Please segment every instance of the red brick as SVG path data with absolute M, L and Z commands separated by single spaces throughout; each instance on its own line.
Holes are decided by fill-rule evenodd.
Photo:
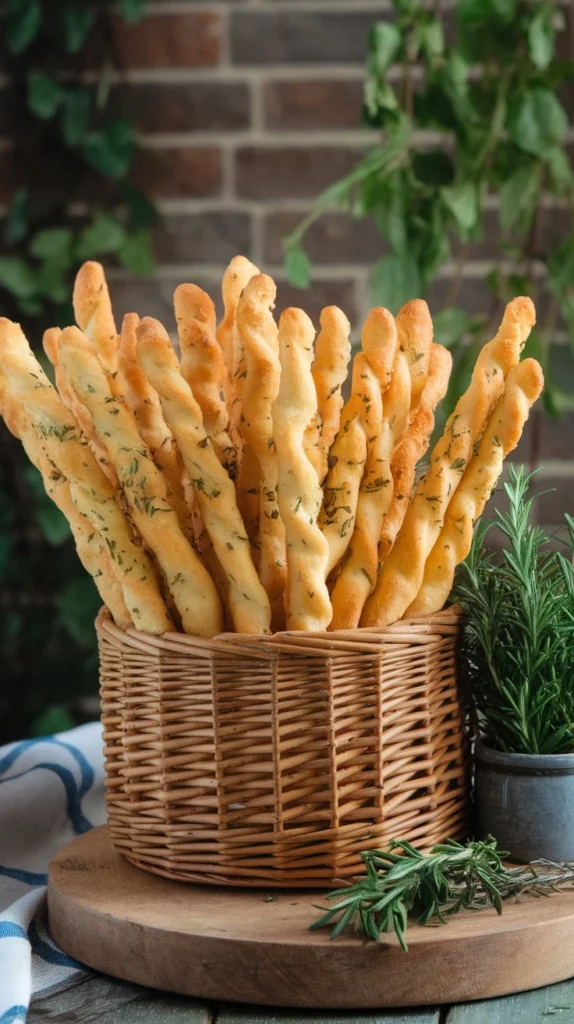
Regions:
M 184 147 L 163 149 L 138 149 L 131 177 L 134 183 L 154 196 L 160 198 L 185 196 L 194 197 L 205 197 L 217 195 L 221 192 L 221 151 L 214 147 Z
M 278 63 L 301 64 L 306 62 L 315 63 L 364 63 L 368 47 L 368 33 L 374 22 L 390 17 L 388 12 L 360 11 L 281 11 L 265 10 L 233 11 L 231 15 L 231 46 L 233 62 L 237 64 L 274 65 Z
M 267 83 L 264 92 L 266 126 L 272 131 L 347 128 L 356 128 L 360 124 L 363 89 L 362 80 L 338 80 L 276 81 Z
M 343 213 L 327 212 L 308 231 L 304 239 L 305 250 L 313 262 L 325 264 L 372 264 L 388 251 L 388 247 L 371 218 L 359 221 Z M 282 238 L 294 229 L 304 217 L 304 211 L 297 213 L 290 211 L 276 211 L 267 215 L 264 221 L 265 243 L 265 259 L 273 265 L 283 261 Z
M 251 229 L 249 214 L 232 210 L 216 211 L 203 210 L 200 212 L 186 215 L 176 214 L 164 215 L 159 222 L 156 232 L 155 249 L 159 262 L 168 263 L 217 264 L 224 266 L 238 253 L 251 257 Z
M 182 84 L 155 83 L 151 84 L 133 84 L 129 86 L 126 98 L 138 129 L 142 132 L 156 132 L 215 131 L 235 131 L 247 128 L 250 122 L 250 98 L 247 86 L 242 83 L 195 82 Z
M 212 12 L 152 14 L 138 22 L 129 24 L 118 19 L 116 23 L 116 42 L 119 60 L 122 65 L 133 68 L 209 67 L 219 63 L 221 47 L 221 22 L 219 16 Z
M 327 146 L 315 147 L 279 147 L 249 146 L 238 149 L 236 156 L 237 194 L 243 197 L 259 199 L 315 197 L 319 191 L 349 172 L 365 151 L 342 147 Z
M 304 309 L 318 328 L 320 310 L 329 305 L 338 305 L 345 313 L 354 326 L 358 320 L 358 310 L 355 283 L 352 279 L 336 280 L 323 280 L 319 278 L 313 280 L 310 288 L 305 290 L 292 287 L 287 281 L 277 281 L 277 297 L 275 314 L 278 318 L 283 309 L 293 306 Z

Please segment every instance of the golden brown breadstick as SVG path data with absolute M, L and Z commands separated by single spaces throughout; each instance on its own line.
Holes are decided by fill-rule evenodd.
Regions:
M 225 387 L 225 397 L 230 417 L 230 432 L 233 443 L 237 450 L 238 468 L 239 472 L 242 459 L 242 441 L 240 428 L 241 404 L 246 370 L 244 360 L 243 347 L 237 324 L 237 307 L 241 293 L 249 280 L 260 272 L 256 266 L 243 256 L 236 256 L 231 261 L 224 274 L 222 284 L 222 295 L 224 307 L 224 316 L 217 330 L 217 339 L 222 350 L 227 373 Z
M 417 299 L 409 302 L 401 308 L 396 319 L 400 347 L 406 353 L 411 376 L 411 410 L 415 410 L 420 402 L 428 376 L 431 347 L 433 342 L 433 325 L 427 303 L 423 300 Z
M 66 328 L 60 342 L 60 358 L 66 368 L 70 382 L 79 399 L 89 410 L 100 439 L 106 446 L 110 460 L 117 472 L 134 523 L 157 560 L 165 576 L 167 586 L 182 621 L 184 632 L 210 638 L 221 630 L 222 620 L 221 605 L 213 582 L 180 528 L 176 514 L 167 499 L 167 490 L 163 475 L 155 465 L 150 451 L 139 435 L 136 422 L 130 410 L 111 393 L 107 377 L 98 359 L 95 348 L 77 328 Z
M 455 493 L 448 506 L 443 527 L 426 563 L 422 585 L 415 599 L 405 612 L 408 617 L 429 615 L 443 607 L 449 596 L 452 587 L 456 566 L 465 559 L 471 547 L 474 523 L 481 514 L 497 483 L 502 471 L 504 458 L 517 446 L 531 407 L 540 395 L 544 381 L 542 370 L 536 360 L 529 358 L 511 369 L 506 378 L 504 392 L 488 419 L 484 433 Z
M 88 261 L 82 265 L 76 276 L 73 293 L 73 304 L 76 323 L 81 330 L 94 345 L 104 368 L 113 382 L 117 369 L 117 331 L 112 310 L 108 287 L 102 265 L 94 261 Z M 114 386 L 112 382 L 111 387 L 113 392 Z
M 412 417 L 404 437 L 396 450 L 391 462 L 391 473 L 393 481 L 393 493 L 390 506 L 385 515 L 382 528 L 379 553 L 382 561 L 386 558 L 393 545 L 401 526 L 408 507 L 415 478 L 416 466 L 427 450 L 435 421 L 434 412 L 438 404 L 446 394 L 452 366 L 452 357 L 449 351 L 440 345 L 433 343 L 430 356 L 428 376 L 420 402 Z
M 101 536 L 86 518 L 80 514 L 72 499 L 68 482 L 61 472 L 49 460 L 36 435 L 26 410 L 22 403 L 4 394 L 0 375 L 0 407 L 2 416 L 10 432 L 20 440 L 29 460 L 40 471 L 46 492 L 68 521 L 80 561 L 93 580 L 104 603 L 108 608 L 116 624 L 121 629 L 131 628 L 133 623 L 125 602 L 121 586 L 114 575 L 110 559 Z
M 58 349 L 62 332 L 60 328 L 53 327 L 46 330 L 43 336 L 43 348 L 54 369 L 56 386 L 60 397 L 63 403 L 70 412 L 87 440 L 94 455 L 111 482 L 117 487 L 117 476 L 108 459 L 106 449 L 99 441 L 89 412 L 78 400 L 67 379 L 65 371 L 58 359 Z
M 317 398 L 311 370 L 313 352 L 314 328 L 308 316 L 301 310 L 290 308 L 282 313 L 279 324 L 279 337 L 281 376 L 279 392 L 272 409 L 273 429 L 279 469 L 278 495 L 280 512 L 286 531 L 288 571 L 286 593 L 287 628 L 295 630 L 324 630 L 331 620 L 331 605 L 326 583 L 329 548 L 318 522 L 323 495 L 317 474 L 304 451 L 303 440 L 305 431 L 317 412 Z
M 352 372 L 352 393 L 342 412 L 340 429 L 330 451 L 328 472 L 324 484 L 324 495 L 319 524 L 328 544 L 327 575 L 331 572 L 344 556 L 353 535 L 359 491 L 367 456 L 368 443 L 378 435 L 382 420 L 382 403 L 379 384 L 364 353 L 358 353 L 354 358 Z
M 384 395 L 390 385 L 399 343 L 398 327 L 391 313 L 383 307 L 375 307 L 370 310 L 365 320 L 361 333 L 361 347 L 378 381 L 381 394 Z
M 150 450 L 155 464 L 163 473 L 167 487 L 167 499 L 177 515 L 180 526 L 187 539 L 194 537 L 192 510 L 186 498 L 183 481 L 183 467 L 176 444 L 164 420 L 159 399 L 155 391 L 151 387 L 136 358 L 138 315 L 134 313 L 124 316 L 118 348 L 118 393 L 124 397 L 136 420 L 141 438 Z
M 203 426 L 201 412 L 189 386 L 180 373 L 177 358 L 166 333 L 158 322 L 150 318 L 143 318 L 138 329 L 138 359 L 151 385 L 159 395 L 164 416 L 177 441 L 187 471 L 193 484 L 202 517 L 219 561 L 228 581 L 228 600 L 236 631 L 246 633 L 267 633 L 270 628 L 270 611 L 269 602 L 251 559 L 249 543 L 236 501 L 234 484 L 220 463 Z
M 8 392 L 25 411 L 52 466 L 66 477 L 74 504 L 104 539 L 111 561 L 112 571 L 122 586 L 125 601 L 136 628 L 149 633 L 160 634 L 173 628 L 150 560 L 141 549 L 124 514 L 115 499 L 113 487 L 95 459 L 89 447 L 82 441 L 73 417 L 61 401 L 32 353 L 19 325 L 0 318 L 0 358 Z
M 226 369 L 222 350 L 215 337 L 215 307 L 210 297 L 200 288 L 192 284 L 180 284 L 174 292 L 174 305 L 181 351 L 181 373 L 191 388 L 195 399 L 201 410 L 205 429 L 208 437 L 216 437 L 228 428 L 229 414 L 225 402 L 223 390 L 226 378 Z
M 320 316 L 321 329 L 316 339 L 312 372 L 317 395 L 318 413 L 313 422 L 308 429 L 304 440 L 306 453 L 314 466 L 322 483 L 327 473 L 329 452 L 338 432 L 344 401 L 342 395 L 342 387 L 345 382 L 351 354 L 351 348 L 349 338 L 350 324 L 344 313 L 337 306 L 329 306 L 322 310 Z
M 243 346 L 246 371 L 243 393 L 241 427 L 244 438 L 258 462 L 261 480 L 259 490 L 260 497 L 258 543 L 259 547 L 259 576 L 270 600 L 275 628 L 282 626 L 283 599 L 286 577 L 286 557 L 285 530 L 279 511 L 277 494 L 278 478 L 278 463 L 273 434 L 272 406 L 279 392 L 281 369 L 279 354 L 278 331 L 272 313 L 276 295 L 276 285 L 268 275 L 255 275 L 247 284 L 239 300 L 237 311 L 237 322 Z
M 439 535 L 448 503 L 457 487 L 473 450 L 473 446 L 482 433 L 489 414 L 502 392 L 506 374 L 518 362 L 521 350 L 535 321 L 534 306 L 529 298 L 517 298 L 507 305 L 502 323 L 495 338 L 484 346 L 477 360 L 469 387 L 460 399 L 431 455 L 430 468 L 417 487 L 396 541 L 380 572 L 375 590 L 366 603 L 361 625 L 381 627 L 393 623 L 402 617 L 420 589 L 426 561 Z

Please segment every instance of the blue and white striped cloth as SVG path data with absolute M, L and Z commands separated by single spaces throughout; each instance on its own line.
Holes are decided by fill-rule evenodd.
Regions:
M 45 896 L 48 864 L 59 848 L 74 837 L 105 821 L 103 757 L 100 725 L 93 723 L 56 735 L 0 747 L 0 1024 L 18 1024 L 25 1021 L 31 996 L 41 992 L 56 991 L 76 982 L 87 969 L 58 949 L 47 933 L 45 918 Z

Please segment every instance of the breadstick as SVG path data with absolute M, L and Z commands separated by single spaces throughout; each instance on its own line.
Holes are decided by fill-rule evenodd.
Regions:
M 350 555 L 336 581 L 331 597 L 334 612 L 330 629 L 352 629 L 358 627 L 364 604 L 376 585 L 379 557 L 379 541 L 385 514 L 390 504 L 394 487 L 391 469 L 392 454 L 407 425 L 410 405 L 411 381 L 407 359 L 404 351 L 397 351 L 392 379 L 383 400 L 383 420 L 381 429 L 376 439 L 368 445 L 367 460 L 358 499 L 355 527 L 349 548 Z
M 367 456 L 368 441 L 375 438 L 380 430 L 382 419 L 382 403 L 379 384 L 364 353 L 358 353 L 354 358 L 352 372 L 352 393 L 342 412 L 340 429 L 330 451 L 328 472 L 324 484 L 324 496 L 319 523 L 328 545 L 327 574 L 332 571 L 345 554 L 353 534 L 359 491 Z
M 433 341 L 433 326 L 427 303 L 423 300 L 416 299 L 409 302 L 401 308 L 396 319 L 400 348 L 406 354 L 409 366 L 411 378 L 411 410 L 415 410 L 419 404 L 427 381 L 431 348 Z
M 270 628 L 270 611 L 269 602 L 251 559 L 248 540 L 236 501 L 234 484 L 220 463 L 203 426 L 201 411 L 187 383 L 181 375 L 177 358 L 166 333 L 158 322 L 144 317 L 138 329 L 138 359 L 151 385 L 159 395 L 164 416 L 177 441 L 187 471 L 192 481 L 202 517 L 219 561 L 228 581 L 228 600 L 236 632 L 265 634 Z
M 131 628 L 133 623 L 126 605 L 121 586 L 114 576 L 110 559 L 101 536 L 84 516 L 79 513 L 72 499 L 68 482 L 60 471 L 50 462 L 37 437 L 23 405 L 6 394 L 1 394 L 0 399 L 1 414 L 10 432 L 20 440 L 29 460 L 40 471 L 46 492 L 68 521 L 80 561 L 93 580 L 104 603 L 108 608 L 116 624 L 121 629 Z M 0 380 L 0 391 L 4 390 Z
M 328 454 L 338 432 L 344 401 L 342 395 L 342 387 L 346 380 L 351 351 L 349 338 L 350 324 L 343 312 L 337 306 L 329 306 L 322 310 L 320 316 L 321 329 L 316 339 L 312 373 L 317 395 L 318 414 L 306 432 L 305 440 L 305 452 L 314 466 L 322 483 L 326 476 L 328 468 Z
M 174 305 L 181 351 L 181 373 L 191 388 L 195 399 L 201 410 L 205 429 L 208 437 L 215 437 L 228 428 L 229 414 L 225 403 L 223 391 L 227 373 L 222 350 L 215 337 L 215 309 L 211 298 L 200 288 L 192 284 L 180 284 L 174 292 Z
M 535 321 L 534 306 L 529 298 L 517 298 L 508 304 L 499 330 L 495 338 L 484 346 L 477 359 L 469 387 L 458 402 L 431 454 L 430 468 L 417 487 L 396 541 L 380 572 L 375 590 L 366 603 L 361 625 L 381 627 L 393 623 L 402 617 L 420 589 L 426 561 L 439 535 L 448 503 L 457 487 L 473 450 L 473 446 L 482 433 L 489 414 L 502 392 L 506 375 L 519 359 L 520 352 Z
M 279 392 L 281 369 L 279 358 L 278 330 L 272 315 L 276 294 L 276 285 L 268 275 L 255 275 L 247 284 L 239 300 L 237 311 L 237 322 L 243 346 L 246 370 L 242 406 L 242 433 L 258 463 L 261 478 L 259 489 L 260 500 L 258 541 L 259 549 L 259 576 L 269 598 L 276 628 L 282 626 L 283 597 L 286 579 L 286 555 L 285 528 L 280 515 L 277 496 L 278 476 L 278 463 L 273 434 L 272 406 Z
M 236 256 L 231 261 L 224 274 L 222 284 L 222 295 L 224 306 L 224 316 L 217 330 L 217 339 L 222 350 L 229 383 L 228 406 L 232 422 L 238 423 L 240 410 L 234 411 L 233 406 L 241 401 L 243 374 L 245 370 L 242 343 L 237 326 L 237 307 L 241 293 L 249 280 L 260 272 L 256 266 L 243 256 Z
M 188 540 L 194 537 L 192 510 L 186 498 L 183 481 L 183 468 L 175 442 L 164 420 L 159 399 L 140 367 L 136 357 L 138 314 L 132 313 L 124 315 L 118 349 L 118 372 L 119 390 L 135 417 L 141 438 L 150 450 L 155 464 L 163 473 L 167 486 L 167 499 L 177 516 L 181 529 Z
M 112 311 L 108 287 L 102 265 L 94 261 L 88 261 L 82 265 L 76 276 L 73 292 L 73 304 L 76 323 L 81 330 L 94 345 L 104 368 L 113 381 L 117 370 L 117 331 Z M 113 382 L 110 389 L 114 390 Z
M 56 386 L 60 397 L 63 403 L 72 414 L 82 433 L 88 441 L 92 452 L 111 482 L 117 487 L 117 477 L 108 459 L 106 449 L 99 441 L 89 412 L 79 401 L 69 383 L 65 371 L 58 358 L 58 349 L 62 333 L 61 329 L 54 327 L 46 330 L 43 336 L 43 348 L 54 369 Z
M 383 562 L 393 545 L 407 510 L 415 478 L 416 466 L 427 450 L 434 427 L 434 411 L 446 393 L 452 367 L 452 357 L 449 351 L 440 345 L 432 343 L 427 381 L 419 404 L 410 422 L 403 439 L 396 450 L 391 462 L 391 472 L 393 483 L 393 493 L 390 505 L 385 515 L 382 528 L 379 555 Z
M 109 457 L 119 477 L 132 519 L 147 545 L 154 554 L 165 576 L 168 589 L 181 618 L 184 631 L 198 636 L 211 637 L 220 631 L 222 623 L 221 605 L 213 582 L 181 530 L 176 514 L 167 499 L 167 489 L 162 473 L 154 464 L 150 450 L 140 437 L 135 419 L 127 407 L 112 395 L 106 375 L 101 366 L 94 347 L 77 328 L 67 328 L 63 333 L 60 345 L 60 358 L 65 365 L 74 391 L 89 410 L 101 441 L 106 444 Z
M 406 613 L 407 617 L 428 615 L 441 609 L 449 597 L 453 582 L 456 566 L 466 558 L 471 548 L 474 522 L 481 514 L 497 483 L 502 471 L 504 459 L 518 444 L 531 407 L 540 395 L 544 381 L 542 370 L 536 360 L 528 358 L 511 369 L 507 376 L 503 394 L 489 417 L 484 433 L 455 493 L 448 506 L 443 527 L 426 563 L 421 588 Z
M 390 385 L 396 358 L 399 342 L 398 325 L 389 311 L 383 307 L 373 307 L 367 316 L 361 332 L 361 346 L 370 366 L 378 381 L 381 394 L 384 395 Z
M 311 370 L 314 329 L 309 317 L 301 310 L 290 308 L 282 313 L 279 324 L 279 339 L 281 370 L 280 389 L 272 410 L 274 436 L 279 468 L 278 487 L 279 508 L 286 532 L 288 568 L 286 594 L 287 628 L 295 630 L 324 630 L 331 620 L 331 605 L 326 583 L 329 550 L 327 540 L 320 528 L 318 521 L 322 500 L 322 491 L 318 476 L 303 448 L 303 439 L 306 428 L 317 413 L 317 398 Z
M 138 545 L 127 519 L 115 499 L 113 487 L 95 459 L 89 447 L 80 439 L 75 421 L 59 398 L 31 351 L 19 325 L 0 318 L 0 358 L 8 392 L 25 411 L 53 469 L 63 474 L 68 481 L 72 499 L 78 510 L 102 536 L 110 556 L 112 569 L 122 588 L 125 601 L 136 628 L 149 633 L 160 634 L 173 628 L 151 562 Z

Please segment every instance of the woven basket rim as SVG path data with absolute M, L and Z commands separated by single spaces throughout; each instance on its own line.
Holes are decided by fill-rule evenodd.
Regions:
M 211 657 L 214 653 L 255 654 L 275 658 L 280 651 L 296 654 L 315 655 L 349 652 L 370 652 L 374 646 L 427 644 L 458 632 L 463 614 L 460 605 L 453 605 L 424 617 L 401 620 L 388 627 L 361 627 L 350 630 L 338 630 L 330 632 L 284 631 L 270 635 L 223 633 L 208 639 L 178 632 L 171 632 L 158 636 L 133 629 L 123 630 L 114 623 L 108 609 L 103 605 L 96 619 L 96 628 L 109 638 L 147 651 L 162 650 L 178 653 L 191 652 L 200 657 Z

